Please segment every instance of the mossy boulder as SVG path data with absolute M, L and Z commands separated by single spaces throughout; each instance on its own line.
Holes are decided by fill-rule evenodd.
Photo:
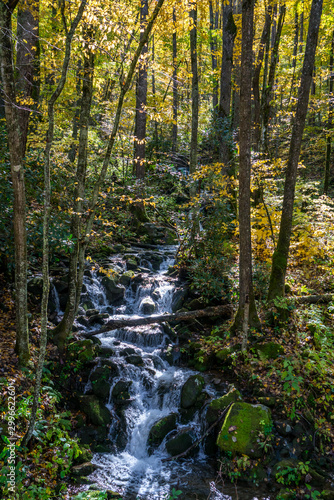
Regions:
M 130 395 L 129 390 L 132 384 L 132 381 L 119 380 L 115 385 L 112 390 L 112 395 L 113 399 L 117 402 L 125 401 L 130 399 Z
M 168 440 L 166 444 L 166 450 L 171 456 L 175 456 L 185 452 L 187 450 L 192 446 L 196 439 L 196 437 L 193 431 L 188 429 L 185 429 L 180 432 L 174 437 Z
M 93 425 L 100 426 L 107 426 L 111 420 L 111 416 L 109 411 L 99 400 L 96 396 L 92 395 L 82 395 L 80 399 L 81 410 L 85 413 L 89 420 Z
M 254 405 L 241 402 L 237 402 L 232 405 L 225 418 L 224 422 L 217 439 L 217 445 L 223 451 L 227 451 L 240 455 L 246 455 L 252 458 L 259 458 L 263 455 L 263 451 L 260 446 L 259 437 L 259 433 L 266 434 L 272 425 L 270 409 L 262 405 Z
M 78 360 L 79 361 L 84 364 L 91 361 L 95 358 L 96 355 L 94 342 L 90 339 L 86 339 L 73 343 L 75 344 L 71 344 L 70 349 L 71 352 L 77 352 L 77 356 Z
M 74 458 L 74 463 L 77 464 L 83 464 L 91 461 L 93 457 L 93 455 L 89 447 L 89 445 L 85 444 L 87 445 L 81 445 L 80 447 L 80 451 L 81 453 L 77 456 L 79 457 Z
M 124 286 L 118 283 L 118 275 L 116 275 L 113 277 L 104 276 L 102 279 L 102 284 L 104 287 L 106 292 L 106 296 L 108 300 L 108 301 L 112 303 L 120 300 L 124 298 L 125 292 L 126 290 Z
M 201 393 L 205 383 L 204 378 L 200 375 L 193 375 L 186 381 L 182 388 L 181 393 L 181 408 L 187 409 L 195 405 L 197 400 Z
M 131 354 L 133 355 L 126 356 L 126 359 L 125 357 L 127 363 L 132 364 L 136 366 L 142 366 L 143 364 L 143 360 L 141 356 L 136 354 Z
M 150 453 L 161 444 L 166 435 L 170 432 L 176 428 L 176 422 L 178 416 L 176 412 L 162 418 L 155 423 L 150 430 L 148 438 L 148 446 Z
M 130 285 L 131 281 L 135 274 L 133 270 L 128 270 L 121 275 L 120 280 L 121 285 L 126 286 L 126 287 Z
M 91 462 L 84 462 L 86 463 L 79 464 L 72 467 L 71 472 L 71 476 L 74 477 L 78 477 L 87 476 L 89 475 L 96 470 L 97 466 L 92 464 Z
M 96 368 L 92 373 L 90 379 L 91 380 L 93 393 L 98 397 L 104 400 L 108 398 L 110 390 L 111 384 L 110 385 L 109 380 L 111 373 L 111 369 L 108 365 L 104 365 Z
M 278 344 L 274 342 L 269 342 L 259 345 L 254 348 L 260 358 L 267 360 L 271 359 L 275 359 L 279 356 L 283 354 L 284 354 L 284 347 L 280 344 Z
M 212 401 L 211 402 L 208 407 L 206 415 L 206 421 L 209 426 L 216 422 L 219 417 L 221 413 L 230 403 L 234 403 L 240 401 L 242 401 L 242 397 L 239 391 L 233 387 L 228 393 L 221 397 Z
M 133 271 L 137 270 L 138 266 L 138 264 L 137 260 L 133 257 L 129 258 L 128 258 L 126 262 L 127 271 Z
M 153 299 L 150 297 L 146 297 L 141 301 L 140 308 L 141 312 L 146 315 L 148 315 L 153 314 L 156 310 L 157 306 Z

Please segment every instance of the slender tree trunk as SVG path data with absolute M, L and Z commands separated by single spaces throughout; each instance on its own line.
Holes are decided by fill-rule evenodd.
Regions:
M 154 113 L 156 114 L 157 110 L 156 105 L 156 88 L 155 71 L 154 67 L 155 59 L 155 43 L 154 36 L 152 36 L 152 63 L 153 63 L 151 72 L 152 74 L 152 91 L 154 106 Z M 154 121 L 154 140 L 155 150 L 158 151 L 158 144 L 159 140 L 158 131 L 158 123 L 156 119 Z
M 77 65 L 76 78 L 76 93 L 77 97 L 75 106 L 74 110 L 73 123 L 72 133 L 72 137 L 76 142 L 78 138 L 78 129 L 80 114 L 81 87 L 82 75 L 81 76 L 82 70 L 82 66 L 80 58 Z M 77 152 L 77 146 L 75 141 L 71 146 L 68 154 L 69 160 L 73 163 L 75 160 Z
M 259 148 L 261 136 L 261 113 L 260 90 L 260 75 L 265 52 L 266 47 L 269 43 L 270 37 L 270 30 L 272 22 L 272 5 L 268 5 L 265 16 L 265 21 L 261 37 L 260 42 L 257 58 L 254 70 L 253 79 L 253 86 L 254 108 L 254 141 L 255 149 L 258 150 Z
M 134 166 L 135 174 L 137 179 L 143 179 L 145 176 L 145 150 L 147 111 L 146 113 L 147 95 L 147 61 L 148 47 L 147 43 L 143 48 L 140 60 L 136 90 L 136 106 L 135 129 Z M 148 0 L 141 0 L 140 22 L 141 38 L 146 24 L 148 13 Z
M 43 275 L 43 290 L 41 312 L 41 341 L 34 393 L 33 403 L 28 428 L 26 433 L 22 441 L 22 446 L 26 446 L 32 437 L 36 420 L 42 375 L 46 351 L 47 341 L 47 314 L 49 291 L 49 242 L 48 238 L 50 211 L 51 189 L 50 160 L 50 156 L 54 134 L 54 106 L 62 91 L 65 85 L 71 53 L 71 44 L 76 29 L 82 17 L 87 1 L 88 0 L 82 0 L 75 18 L 69 31 L 66 35 L 65 50 L 65 54 L 62 69 L 62 73 L 57 86 L 50 99 L 48 106 L 48 128 L 46 140 L 46 145 L 44 153 L 44 203 L 43 226 L 43 263 L 42 267 Z
M 125 97 L 131 85 L 136 67 L 144 46 L 148 43 L 148 39 L 154 25 L 156 19 L 162 7 L 164 0 L 158 0 L 150 19 L 145 28 L 135 53 L 133 57 L 126 77 L 122 73 L 120 77 L 120 92 L 118 100 L 116 112 L 111 133 L 108 142 L 106 151 L 104 157 L 102 167 L 97 180 L 94 185 L 93 190 L 89 204 L 88 215 L 82 227 L 82 239 L 80 248 L 77 257 L 76 265 L 79 265 L 77 287 L 77 291 L 75 300 L 71 300 L 71 307 L 75 308 L 79 303 L 81 288 L 79 280 L 82 272 L 83 276 L 83 266 L 86 245 L 89 243 L 89 236 L 92 230 L 95 216 L 95 210 L 102 184 L 105 178 L 110 161 L 110 158 L 118 131 Z M 65 344 L 66 337 L 69 332 L 69 323 L 66 319 L 53 330 L 55 341 L 60 348 Z M 70 317 L 70 310 L 67 316 Z
M 39 58 L 40 54 L 39 43 L 39 0 L 28 0 L 18 5 L 17 20 L 17 44 L 16 67 L 17 77 L 16 82 L 16 86 L 18 102 L 20 106 L 18 110 L 22 141 L 21 140 L 22 153 L 23 157 L 25 153 L 28 130 L 29 117 L 32 110 L 37 109 L 40 86 L 40 80 L 39 76 L 40 70 Z M 33 104 L 29 101 L 34 100 Z
M 218 112 L 219 144 L 219 155 L 220 161 L 227 167 L 229 175 L 234 173 L 229 168 L 231 160 L 231 129 L 230 116 L 231 98 L 232 80 L 233 54 L 234 42 L 237 31 L 233 16 L 232 0 L 228 0 L 228 2 L 222 2 L 223 22 L 222 58 L 220 84 L 220 99 Z
M 219 10 L 213 4 L 213 0 L 210 0 L 209 6 L 210 20 L 210 43 L 211 59 L 211 63 L 212 71 L 214 75 L 214 81 L 212 97 L 212 104 L 214 117 L 217 113 L 218 103 L 218 91 L 219 89 L 218 80 L 215 74 L 217 67 L 217 35 L 216 31 L 218 28 L 219 14 Z
M 264 146 L 264 150 L 268 152 L 268 129 L 271 109 L 271 105 L 272 93 L 275 79 L 275 75 L 278 59 L 279 49 L 279 45 L 286 12 L 286 8 L 285 4 L 280 7 L 280 13 L 278 21 L 275 39 L 274 44 L 272 51 L 270 67 L 269 72 L 268 82 L 263 94 L 262 105 L 263 126 Z
M 334 101 L 334 93 L 333 95 L 334 87 L 334 32 L 333 30 L 331 48 L 329 64 L 329 74 L 330 72 L 329 81 L 329 87 L 328 110 L 327 130 L 326 147 L 325 173 L 324 178 L 324 194 L 328 195 L 328 190 L 330 178 L 331 154 L 332 147 L 331 144 L 331 131 L 333 127 Z
M 259 327 L 260 323 L 257 314 L 253 290 L 252 277 L 251 221 L 250 216 L 250 191 L 251 169 L 251 137 L 252 133 L 251 128 L 252 121 L 251 117 L 252 71 L 252 56 L 254 13 L 254 8 L 255 0 L 244 0 L 242 7 L 242 36 L 241 69 L 240 102 L 239 177 L 239 244 L 240 248 L 239 267 L 239 306 L 233 328 L 235 330 L 242 330 L 245 338 L 247 334 L 247 326 L 254 327 Z
M 177 34 L 176 13 L 175 6 L 173 9 L 173 116 L 172 139 L 172 152 L 176 152 L 177 150 L 178 121 L 178 83 L 177 79 L 178 75 L 177 70 Z
M 301 79 L 298 94 L 298 100 L 297 107 L 293 122 L 288 161 L 285 180 L 283 204 L 278 242 L 273 255 L 271 274 L 268 295 L 268 299 L 271 300 L 278 296 L 284 296 L 285 277 L 286 273 L 289 251 L 291 235 L 293 211 L 297 170 L 308 105 L 311 84 L 320 23 L 322 10 L 322 0 L 313 0 L 312 2 L 306 46 Z
M 80 116 L 79 127 L 80 132 L 79 136 L 78 155 L 73 205 L 73 213 L 71 224 L 72 239 L 74 246 L 70 255 L 69 274 L 69 294 L 63 318 L 53 331 L 54 339 L 57 344 L 61 347 L 64 343 L 68 334 L 71 330 L 78 309 L 82 287 L 86 241 L 82 234 L 82 230 L 84 213 L 84 205 L 86 182 L 87 156 L 87 151 L 89 127 L 89 120 L 91 107 L 93 87 L 94 65 L 94 57 L 92 52 L 85 53 L 82 77 L 82 90 Z
M 6 3 L 0 0 L 0 59 L 6 120 L 10 158 L 12 186 L 14 195 L 13 218 L 15 253 L 15 299 L 16 321 L 16 345 L 15 349 L 21 366 L 25 366 L 29 359 L 29 342 L 27 316 L 27 256 L 26 233 L 26 210 L 25 187 L 23 160 L 24 153 L 22 143 L 26 144 L 26 137 L 22 137 L 20 128 L 18 106 L 15 88 L 13 62 L 12 37 L 12 27 L 11 23 L 12 11 L 16 4 L 10 2 Z
M 191 126 L 190 158 L 190 173 L 194 173 L 197 167 L 197 158 L 198 136 L 198 127 L 199 105 L 199 86 L 198 71 L 197 48 L 197 0 L 190 0 L 190 4 L 191 8 L 190 13 L 191 30 L 190 31 L 190 42 L 191 62 L 192 82 L 191 97 L 192 103 Z

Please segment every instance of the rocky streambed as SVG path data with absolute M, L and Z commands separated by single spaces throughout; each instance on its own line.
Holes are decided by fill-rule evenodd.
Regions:
M 79 312 L 74 329 L 84 338 L 71 344 L 68 355 L 76 358 L 81 366 L 79 390 L 73 393 L 72 403 L 80 412 L 76 432 L 86 450 L 73 470 L 73 478 L 76 483 L 86 483 L 82 488 L 109 490 L 110 498 L 122 497 L 126 500 L 163 499 L 168 497 L 173 489 L 182 491 L 180 498 L 191 499 L 243 499 L 290 498 L 275 482 L 277 472 L 296 468 L 301 460 L 307 461 L 314 446 L 311 427 L 305 422 L 292 426 L 286 421 L 273 419 L 271 409 L 275 402 L 263 396 L 258 398 L 257 404 L 250 404 L 238 390 L 220 375 L 201 374 L 180 364 L 180 348 L 175 330 L 168 324 L 154 324 L 143 326 L 121 328 L 95 334 L 109 319 L 152 316 L 176 311 L 193 299 L 179 282 L 168 273 L 177 248 L 166 246 L 153 249 L 127 248 L 120 253 L 101 260 L 94 269 L 87 264 Z M 50 315 L 56 322 L 66 301 L 66 281 L 58 278 L 53 281 Z M 246 457 L 244 478 L 249 480 L 237 486 L 226 482 L 226 477 L 233 477 L 233 470 L 228 470 L 229 457 Z M 308 467 L 310 489 L 320 488 L 327 491 L 327 498 L 333 498 L 329 478 L 324 476 L 321 470 Z M 225 478 L 219 473 L 219 458 L 223 458 Z M 35 279 L 29 288 L 39 286 Z M 281 355 L 278 348 L 274 355 Z M 220 356 L 230 355 L 224 351 Z

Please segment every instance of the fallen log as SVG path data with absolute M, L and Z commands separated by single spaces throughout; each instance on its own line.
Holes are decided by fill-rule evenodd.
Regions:
M 89 336 L 119 328 L 130 326 L 138 326 L 166 322 L 182 322 L 180 321 L 195 319 L 201 317 L 218 316 L 224 319 L 228 319 L 232 317 L 233 313 L 233 309 L 231 305 L 225 305 L 205 308 L 200 310 L 180 312 L 153 316 L 125 319 L 114 319 L 110 320 L 98 331 L 93 332 L 90 334 L 84 336 Z
M 328 303 L 334 300 L 334 294 L 322 294 L 318 295 L 314 295 L 295 297 L 288 297 L 288 299 L 297 304 L 317 304 L 315 303 L 323 304 Z

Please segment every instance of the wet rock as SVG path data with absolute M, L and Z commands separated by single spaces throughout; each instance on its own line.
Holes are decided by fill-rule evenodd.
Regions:
M 106 359 L 103 359 L 103 364 L 109 367 L 110 368 L 110 372 L 112 376 L 114 376 L 118 375 L 119 371 L 119 367 L 118 366 L 114 361 Z
M 133 270 L 128 270 L 121 275 L 120 280 L 121 285 L 126 286 L 126 287 L 130 285 L 131 281 L 133 278 L 135 274 Z
M 140 310 L 143 314 L 148 315 L 153 314 L 158 306 L 156 304 L 151 297 L 145 297 L 142 301 L 140 305 Z
M 186 381 L 182 388 L 181 393 L 181 408 L 186 409 L 191 407 L 195 405 L 197 399 L 202 391 L 204 384 L 204 378 L 199 375 L 193 375 Z
M 76 318 L 76 320 L 79 324 L 83 326 L 88 327 L 89 323 L 86 317 L 82 315 Z
M 110 357 L 114 355 L 115 353 L 114 349 L 112 347 L 103 345 L 99 345 L 97 349 L 97 352 L 100 356 L 105 357 Z
M 127 363 L 132 364 L 136 366 L 142 366 L 143 364 L 143 360 L 141 356 L 134 354 L 127 356 L 125 359 Z
M 76 435 L 80 438 L 80 443 L 89 445 L 91 450 L 94 451 L 95 447 L 98 443 L 104 443 L 108 440 L 107 433 L 107 427 L 99 426 L 100 427 L 95 427 L 91 425 L 87 425 L 80 428 Z
M 101 313 L 94 315 L 90 316 L 88 321 L 90 326 L 91 325 L 98 324 L 102 325 L 104 324 L 106 319 L 109 318 L 109 314 L 107 313 Z
M 206 419 L 208 426 L 212 425 L 213 423 L 217 421 L 221 413 L 230 403 L 234 403 L 240 401 L 242 401 L 242 397 L 240 393 L 236 388 L 232 388 L 228 393 L 221 397 L 212 401 L 211 402 L 208 407 L 206 415 Z
M 87 415 L 88 419 L 93 425 L 106 427 L 111 421 L 111 416 L 109 411 L 99 400 L 96 396 L 86 395 L 80 396 L 80 403 L 82 411 Z
M 126 289 L 123 285 L 118 284 L 116 279 L 106 276 L 104 276 L 101 282 L 104 287 L 106 291 L 106 296 L 108 300 L 108 301 L 112 303 L 120 300 L 124 298 L 125 293 Z
M 99 310 L 93 308 L 91 309 L 86 310 L 86 316 L 89 317 L 99 314 Z
M 88 296 L 86 297 L 82 297 L 81 301 L 81 305 L 82 307 L 85 311 L 93 309 L 94 305 L 92 301 L 90 300 Z
M 147 443 L 148 445 L 150 455 L 155 448 L 159 447 L 163 440 L 167 435 L 170 432 L 176 428 L 176 422 L 178 417 L 177 413 L 173 413 L 159 420 L 154 424 L 150 430 Z
M 93 457 L 93 455 L 89 447 L 89 445 L 83 445 L 79 447 L 81 452 L 80 455 L 78 457 L 74 458 L 74 463 L 77 464 L 83 464 L 91 461 Z
M 131 354 L 136 354 L 136 350 L 134 348 L 128 347 L 126 348 L 121 351 L 120 350 L 120 355 L 125 357 L 126 356 L 133 355 Z
M 246 455 L 252 458 L 259 458 L 264 454 L 259 444 L 259 433 L 265 434 L 272 427 L 270 409 L 262 405 L 254 405 L 246 403 L 238 402 L 232 405 L 226 416 L 222 427 L 218 435 L 217 444 L 222 451 L 229 451 L 233 454 Z
M 97 468 L 97 466 L 92 464 L 91 462 L 86 462 L 81 464 L 73 466 L 71 469 L 71 475 L 72 477 L 76 477 L 87 476 L 94 472 Z
M 129 381 L 121 380 L 117 382 L 112 390 L 112 396 L 115 401 L 116 399 L 116 402 L 120 401 L 129 400 L 130 398 L 129 390 L 132 385 L 132 381 Z
M 107 400 L 109 395 L 111 385 L 109 382 L 111 371 L 110 367 L 106 365 L 98 367 L 93 371 L 90 378 L 92 385 L 92 390 L 94 394 L 99 398 L 103 400 Z
M 176 290 L 173 295 L 171 307 L 172 308 L 172 312 L 175 312 L 182 308 L 183 304 L 186 299 L 188 295 L 188 290 L 184 288 L 182 288 Z
M 185 452 L 192 446 L 196 439 L 196 437 L 193 431 L 185 429 L 180 432 L 174 437 L 170 439 L 166 442 L 166 450 L 171 456 L 175 456 Z M 190 451 L 194 452 L 193 450 Z
M 263 344 L 255 346 L 254 348 L 259 356 L 261 358 L 266 360 L 271 359 L 275 359 L 279 356 L 283 354 L 284 354 L 284 347 L 280 344 L 278 344 L 274 342 L 268 342 Z
M 161 263 L 163 262 L 164 258 L 161 254 L 157 253 L 151 253 L 148 258 L 148 261 L 151 263 L 153 270 L 158 271 L 160 268 Z

